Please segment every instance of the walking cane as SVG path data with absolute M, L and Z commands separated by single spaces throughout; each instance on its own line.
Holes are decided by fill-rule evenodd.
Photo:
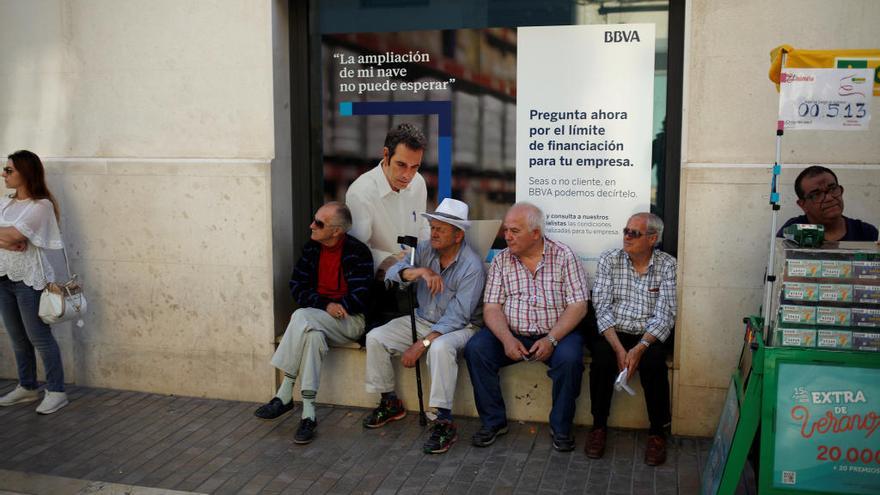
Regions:
M 427 425 L 427 420 L 423 403 L 423 397 L 421 377 L 420 363 L 417 359 L 415 366 L 417 385 L 419 408 L 419 422 L 421 426 Z M 415 345 L 418 339 L 416 328 L 415 315 L 416 302 L 415 283 L 412 283 L 408 288 L 410 303 L 410 316 L 412 335 L 412 341 Z M 411 247 L 410 256 L 410 265 L 415 267 L 415 251 L 418 240 L 415 236 L 398 236 L 397 243 Z

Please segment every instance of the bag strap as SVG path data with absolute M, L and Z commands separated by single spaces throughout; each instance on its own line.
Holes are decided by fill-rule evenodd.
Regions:
M 68 275 L 68 282 L 72 281 L 76 277 L 71 271 L 68 257 L 63 242 L 62 243 L 62 247 L 61 249 L 64 256 L 65 262 L 66 267 Z M 37 247 L 38 251 L 38 260 L 43 278 L 46 279 L 47 283 L 49 282 L 46 276 L 43 260 L 44 249 L 40 247 Z

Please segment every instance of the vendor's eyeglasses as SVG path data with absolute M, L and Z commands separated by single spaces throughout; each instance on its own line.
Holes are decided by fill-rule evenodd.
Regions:
M 7 166 L 8 167 L 3 167 L 2 171 L 3 170 L 7 175 L 9 175 L 15 172 L 15 169 Z
M 622 230 L 624 237 L 629 238 L 636 239 L 640 238 L 644 235 L 651 235 L 655 233 L 650 231 L 646 232 L 642 232 L 637 230 L 633 230 L 626 228 Z
M 828 195 L 834 198 L 840 197 L 844 191 L 844 187 L 838 184 L 829 185 L 825 190 L 817 190 L 805 195 L 803 199 L 813 202 L 821 202 L 825 200 Z

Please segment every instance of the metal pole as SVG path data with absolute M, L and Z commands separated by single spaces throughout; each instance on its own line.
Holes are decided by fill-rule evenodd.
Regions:
M 784 121 L 777 119 L 775 163 L 772 171 L 769 201 L 772 209 L 770 232 L 770 241 L 768 262 L 765 274 L 765 287 L 764 302 L 762 310 L 763 326 L 763 338 L 769 343 L 769 330 L 773 289 L 776 278 L 774 274 L 775 267 L 777 220 L 780 204 L 780 197 L 777 187 L 782 168 L 781 151 L 782 136 L 784 135 Z M 784 71 L 785 63 L 785 54 L 783 53 L 780 68 Z

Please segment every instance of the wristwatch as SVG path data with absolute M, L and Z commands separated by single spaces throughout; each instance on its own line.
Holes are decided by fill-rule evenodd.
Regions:
M 427 338 L 426 338 L 421 341 L 423 345 L 425 348 L 429 348 L 431 344 L 431 340 Z
M 554 337 L 552 335 L 548 334 L 547 337 L 548 341 L 551 343 L 554 348 L 557 347 L 558 343 L 558 340 Z
M 645 339 L 640 339 L 639 344 L 645 347 L 646 349 L 650 347 L 650 342 Z

